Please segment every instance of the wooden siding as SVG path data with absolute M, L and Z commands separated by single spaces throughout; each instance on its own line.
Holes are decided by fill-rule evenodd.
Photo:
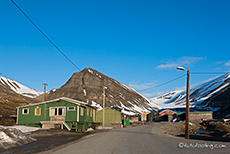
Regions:
M 28 105 L 23 107 L 19 107 L 17 110 L 18 119 L 17 123 L 20 125 L 32 125 L 37 126 L 41 125 L 39 121 L 65 121 L 67 124 L 71 129 L 84 130 L 92 126 L 93 117 L 91 112 L 93 112 L 92 108 L 89 106 L 80 106 L 76 104 L 64 100 L 60 100 L 58 101 L 53 101 L 55 102 L 50 101 L 46 103 L 40 103 L 32 105 Z M 50 108 L 59 108 L 57 107 L 66 109 L 65 110 L 65 114 L 63 115 L 59 115 L 51 116 Z M 29 110 L 28 114 L 22 114 L 22 110 L 25 109 L 25 108 Z M 40 115 L 35 115 L 36 108 L 40 108 Z M 72 122 L 76 123 L 76 127 L 72 127 Z M 72 110 L 68 110 L 68 106 L 72 108 Z M 87 116 L 87 111 L 88 109 L 89 116 Z M 73 109 L 74 106 L 74 111 Z
M 105 110 L 105 124 L 117 123 L 120 124 L 121 120 L 121 112 L 111 109 L 107 108 Z M 103 119 L 103 110 L 99 110 L 101 111 L 97 111 L 96 113 L 97 117 L 96 115 L 96 121 L 102 123 Z

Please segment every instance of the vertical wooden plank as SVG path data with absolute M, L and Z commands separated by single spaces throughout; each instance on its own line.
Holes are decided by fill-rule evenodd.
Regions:
M 80 114 L 79 110 L 79 106 L 77 106 L 77 122 L 79 122 L 79 118 Z

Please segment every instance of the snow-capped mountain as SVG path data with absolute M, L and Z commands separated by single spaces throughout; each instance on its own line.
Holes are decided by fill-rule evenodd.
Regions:
M 106 107 L 116 106 L 122 109 L 122 112 L 126 114 L 131 115 L 137 114 L 147 110 L 156 109 L 160 107 L 154 103 L 152 103 L 144 96 L 131 87 L 126 85 L 111 78 L 103 74 L 98 71 L 91 68 L 86 68 L 79 72 L 74 73 L 70 79 L 61 87 L 55 91 L 50 91 L 46 98 L 50 99 L 54 99 L 60 97 L 67 97 L 84 101 L 88 102 L 90 105 L 98 107 L 98 109 L 102 108 L 103 88 L 107 86 L 106 93 Z
M 26 97 L 34 98 L 42 94 L 43 93 L 34 89 L 31 89 L 15 81 L 4 77 L 0 77 L 0 86 L 4 89 L 11 90 L 16 93 Z
M 230 73 L 226 73 L 220 76 L 201 83 L 191 86 L 190 91 L 190 106 L 199 109 L 209 109 L 209 110 L 221 112 L 220 110 L 224 108 L 230 108 Z M 185 107 L 186 99 L 186 91 L 184 90 L 177 90 L 169 92 L 168 92 L 162 95 L 150 99 L 151 102 L 155 103 L 164 108 L 178 108 Z M 230 115 L 230 111 L 229 109 L 229 113 Z M 227 111 L 226 114 L 228 113 Z
M 176 104 L 174 103 L 167 103 L 169 102 L 176 96 L 182 92 L 184 91 L 182 90 L 172 90 L 174 91 L 167 92 L 158 96 L 151 98 L 150 99 L 151 102 L 154 103 L 155 103 L 162 108 L 175 108 L 176 106 Z

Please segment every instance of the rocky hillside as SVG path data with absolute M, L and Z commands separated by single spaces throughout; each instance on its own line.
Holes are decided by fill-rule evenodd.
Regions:
M 26 97 L 33 98 L 34 98 L 42 94 L 43 93 L 34 89 L 31 89 L 11 79 L 6 78 L 4 77 L 0 77 L 0 85 L 4 90 L 2 91 L 13 91 L 13 92 L 21 95 Z
M 12 115 L 16 115 L 16 108 L 17 106 L 26 105 L 30 103 L 40 102 L 38 101 L 40 100 L 36 100 L 34 97 L 38 96 L 40 92 L 37 91 L 29 88 L 13 80 L 5 78 L 6 77 L 0 77 L 0 116 L 1 114 L 2 118 L 0 118 L 0 124 L 9 125 L 13 124 L 14 122 L 12 118 L 9 117 Z
M 145 111 L 149 109 L 156 109 L 160 107 L 153 103 L 152 103 L 145 97 L 132 88 L 109 77 L 91 68 L 86 68 L 80 72 L 74 73 L 70 79 L 61 87 L 55 90 L 51 90 L 47 96 L 48 100 L 54 99 L 60 97 L 67 97 L 84 101 L 88 102 L 90 105 L 98 107 L 98 109 L 102 108 L 103 88 L 107 86 L 106 93 L 106 107 L 117 106 L 121 108 L 123 113 L 131 115 Z

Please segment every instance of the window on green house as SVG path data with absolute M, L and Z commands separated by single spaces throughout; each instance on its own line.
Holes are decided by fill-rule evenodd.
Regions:
M 84 116 L 84 108 L 81 107 L 81 116 Z
M 96 117 L 95 116 L 95 110 L 93 110 L 93 120 L 94 122 Z
M 89 108 L 87 108 L 87 116 L 89 116 Z
M 37 116 L 41 115 L 41 108 L 35 108 L 35 115 Z
M 65 110 L 65 108 L 63 107 L 54 107 L 50 109 L 50 115 L 53 116 L 65 116 L 66 115 Z
M 75 111 L 75 107 L 68 107 L 67 110 L 70 111 Z
M 29 114 L 29 109 L 28 108 L 24 108 L 22 111 L 22 114 L 27 115 L 25 114 Z
M 91 109 L 90 115 L 92 118 L 93 110 L 93 109 Z

